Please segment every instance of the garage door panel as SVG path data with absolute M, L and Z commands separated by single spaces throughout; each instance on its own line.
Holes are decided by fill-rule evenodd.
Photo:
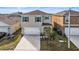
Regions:
M 7 33 L 8 31 L 8 27 L 0 27 L 0 32 L 4 32 Z
M 40 29 L 35 27 L 36 28 L 28 27 L 26 28 L 24 28 L 24 34 L 29 35 L 40 35 Z
M 70 35 L 79 35 L 79 28 L 70 28 Z M 69 33 L 69 28 L 67 26 L 65 29 L 65 34 L 68 35 Z

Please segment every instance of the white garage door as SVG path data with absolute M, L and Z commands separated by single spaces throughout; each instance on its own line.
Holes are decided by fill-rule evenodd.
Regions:
M 40 35 L 40 29 L 36 27 L 27 27 L 25 28 L 24 29 L 24 34 L 29 35 Z
M 70 30 L 70 35 L 79 35 L 79 28 L 73 27 L 71 27 Z M 69 28 L 67 26 L 65 29 L 65 34 L 68 35 L 69 33 Z
M 2 27 L 1 25 L 0 30 L 0 32 L 3 32 L 8 33 L 8 27 Z

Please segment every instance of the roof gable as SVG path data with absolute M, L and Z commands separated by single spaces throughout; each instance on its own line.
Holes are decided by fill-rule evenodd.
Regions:
M 17 17 L 15 18 L 9 18 L 8 16 L 2 15 L 4 16 L 0 16 L 0 21 L 9 25 L 12 25 L 17 23 L 18 22 L 20 21 L 17 21 L 21 19 Z
M 59 12 L 54 15 L 64 16 L 69 14 L 69 11 L 70 11 L 70 16 L 79 16 L 79 12 L 78 11 L 70 10 L 65 10 L 66 11 Z
M 9 25 L 5 23 L 0 21 L 0 26 L 9 26 Z
M 36 11 L 27 12 L 29 13 L 24 13 L 24 15 L 48 15 L 50 14 L 39 10 L 34 10 Z

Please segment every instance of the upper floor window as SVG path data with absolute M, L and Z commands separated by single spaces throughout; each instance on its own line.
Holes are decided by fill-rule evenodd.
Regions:
M 23 17 L 23 22 L 29 22 L 29 17 Z
M 65 23 L 68 23 L 68 16 L 65 16 Z
M 78 17 L 78 24 L 79 22 L 79 15 Z
M 35 17 L 35 22 L 41 22 L 41 17 Z
M 46 15 L 45 19 L 49 19 L 48 15 L 47 17 Z

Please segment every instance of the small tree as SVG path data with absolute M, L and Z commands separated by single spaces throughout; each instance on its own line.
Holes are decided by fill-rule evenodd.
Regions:
M 48 40 L 52 39 L 50 38 L 51 28 L 50 27 L 47 27 L 44 29 L 45 35 L 46 36 L 50 39 Z

